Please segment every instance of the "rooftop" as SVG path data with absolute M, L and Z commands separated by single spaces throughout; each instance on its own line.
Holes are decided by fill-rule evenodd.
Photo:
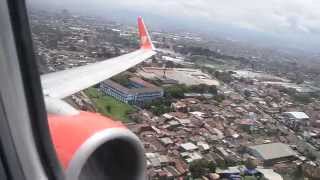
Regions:
M 184 150 L 189 151 L 195 150 L 199 148 L 198 147 L 192 143 L 188 142 L 190 143 L 185 143 L 180 145 Z
M 300 119 L 309 119 L 309 117 L 306 113 L 302 112 L 286 112 L 283 114 L 286 114 L 292 116 L 293 118 Z
M 106 80 L 102 82 L 116 89 L 118 89 L 118 90 L 127 94 L 133 94 L 142 93 L 146 93 L 158 91 L 162 91 L 162 88 L 154 86 L 155 87 L 138 88 L 136 88 L 130 89 L 115 82 L 111 80 Z
M 148 82 L 143 80 L 143 79 L 136 77 L 132 77 L 128 79 L 133 82 L 141 85 L 145 87 L 156 87 L 156 86 Z
M 275 170 L 271 169 L 257 169 L 259 172 L 263 174 L 265 178 L 275 180 L 283 180 L 283 179 L 280 174 L 279 174 L 273 171 Z
M 173 142 L 170 138 L 166 137 L 164 138 L 160 138 L 160 140 L 163 144 L 168 145 L 168 144 L 172 144 Z
M 279 143 L 272 143 L 268 144 L 265 144 L 253 146 L 250 146 L 249 149 L 253 150 L 255 155 L 259 156 L 264 160 L 270 160 L 279 158 L 288 157 L 296 155 L 296 154 L 287 144 Z
M 200 69 L 184 68 L 172 68 L 168 69 L 165 69 L 166 74 L 166 78 L 175 80 L 181 83 L 188 85 L 197 85 L 201 84 L 214 85 L 219 86 L 219 82 L 217 80 L 213 79 L 207 74 L 203 73 Z M 164 70 L 164 68 L 152 67 L 146 67 L 142 69 L 144 70 L 140 70 L 136 73 L 146 78 L 151 79 L 162 79 Z

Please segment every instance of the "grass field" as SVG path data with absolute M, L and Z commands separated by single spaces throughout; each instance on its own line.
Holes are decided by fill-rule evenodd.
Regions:
M 133 107 L 127 104 L 121 102 L 112 97 L 105 95 L 101 92 L 100 92 L 95 88 L 90 88 L 86 90 L 85 91 L 85 92 L 89 97 L 95 105 L 95 106 L 99 112 L 100 113 L 106 116 L 114 118 L 122 121 L 123 122 L 130 122 L 130 120 L 128 117 L 128 113 L 136 111 L 137 110 Z

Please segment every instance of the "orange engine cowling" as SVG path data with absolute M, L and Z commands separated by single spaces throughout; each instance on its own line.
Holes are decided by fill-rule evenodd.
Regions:
M 78 115 L 70 116 L 49 115 L 49 125 L 56 152 L 61 163 L 65 170 L 67 180 L 85 180 L 89 179 L 96 180 L 102 179 L 113 180 L 138 180 L 145 179 L 145 163 L 143 146 L 138 138 L 121 123 L 117 122 L 95 113 L 81 111 Z

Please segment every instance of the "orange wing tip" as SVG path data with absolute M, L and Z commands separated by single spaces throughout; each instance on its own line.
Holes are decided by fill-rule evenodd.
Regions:
M 146 27 L 144 23 L 143 19 L 140 15 L 138 18 L 138 26 L 140 41 L 140 48 L 142 49 L 146 49 L 155 50 L 154 46 L 152 42 Z

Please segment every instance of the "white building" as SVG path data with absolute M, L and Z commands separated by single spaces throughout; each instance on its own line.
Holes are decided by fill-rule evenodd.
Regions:
M 285 123 L 291 127 L 291 128 L 298 129 L 302 126 L 307 126 L 311 123 L 309 121 L 310 117 L 305 113 L 303 112 L 299 112 L 296 111 L 292 112 L 284 112 L 283 114 L 285 118 Z
M 310 118 L 306 113 L 302 112 L 298 112 L 294 111 L 296 112 L 285 112 L 284 115 L 290 118 L 292 118 L 296 120 L 308 120 Z
M 265 179 L 270 180 L 283 180 L 282 176 L 279 174 L 273 171 L 275 170 L 272 169 L 257 169 L 258 172 L 262 173 Z
M 189 151 L 194 151 L 198 149 L 198 147 L 192 143 L 188 142 L 190 143 L 185 143 L 180 145 L 181 149 L 184 151 L 188 151 L 191 152 Z

